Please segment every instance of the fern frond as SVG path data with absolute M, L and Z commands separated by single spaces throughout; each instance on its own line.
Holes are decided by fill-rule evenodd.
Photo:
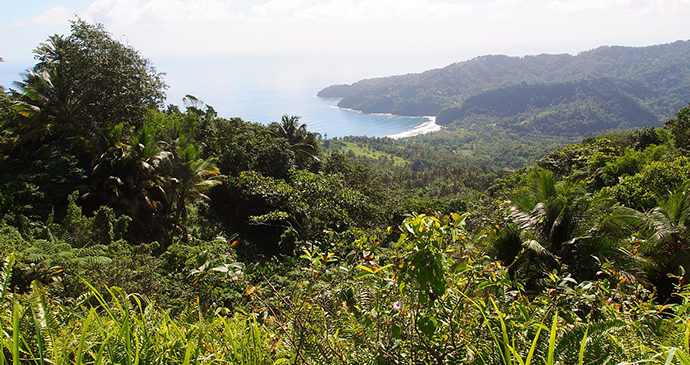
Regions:
M 5 258 L 2 270 L 0 273 L 0 303 L 2 303 L 9 290 L 9 286 L 11 281 L 12 271 L 14 266 L 16 262 L 15 253 L 11 253 Z

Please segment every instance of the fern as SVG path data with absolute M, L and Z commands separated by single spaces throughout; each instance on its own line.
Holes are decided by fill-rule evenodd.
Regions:
M 12 271 L 16 261 L 14 253 L 10 253 L 5 259 L 2 271 L 0 271 L 0 303 L 4 303 L 4 299 L 8 291 L 9 286 L 11 281 Z
M 578 354 L 570 350 L 578 347 L 587 332 L 587 344 L 590 346 L 605 346 L 596 339 L 605 333 L 612 330 L 626 327 L 627 325 L 624 321 L 617 319 L 611 320 L 597 321 L 592 323 L 575 327 L 563 334 L 560 339 L 555 352 L 559 354 L 559 359 L 566 363 L 575 363 Z M 592 359 L 587 357 L 588 352 L 591 356 L 592 351 L 585 351 L 585 363 L 590 363 L 604 360 L 602 359 Z

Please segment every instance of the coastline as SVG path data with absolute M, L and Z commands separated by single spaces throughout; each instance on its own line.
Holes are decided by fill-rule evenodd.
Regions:
M 411 128 L 398 133 L 383 135 L 386 137 L 394 139 L 398 139 L 416 136 L 443 130 L 442 126 L 436 124 L 436 116 L 424 116 L 420 117 L 406 116 L 401 116 L 390 113 L 365 113 L 359 110 L 348 108 L 338 107 L 337 102 L 343 98 L 329 98 L 319 97 L 318 95 L 314 95 L 315 98 L 325 100 L 333 101 L 334 103 L 329 106 L 331 107 L 340 110 L 363 115 L 368 115 L 385 117 L 408 118 L 419 118 L 424 119 L 422 123 Z
M 414 128 L 403 132 L 391 135 L 385 136 L 394 139 L 398 139 L 410 137 L 429 133 L 439 131 L 443 128 L 441 126 L 436 124 L 436 116 L 425 116 L 426 121 Z

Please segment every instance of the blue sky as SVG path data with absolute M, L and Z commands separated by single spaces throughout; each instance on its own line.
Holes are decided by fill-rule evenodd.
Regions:
M 268 1 L 226 0 L 3 0 L 0 4 L 0 55 L 6 62 L 0 64 L 0 84 L 8 86 L 7 78 L 32 64 L 31 50 L 53 33 L 69 33 L 69 20 L 75 16 L 103 23 L 114 36 L 136 48 L 162 71 L 167 72 L 169 82 L 184 84 L 186 79 L 199 72 L 207 77 L 235 62 L 265 62 L 270 69 L 264 75 L 267 81 L 287 84 L 326 79 L 341 82 L 354 82 L 361 78 L 422 71 L 486 54 L 520 55 L 546 53 L 574 53 L 604 45 L 642 46 L 690 39 L 690 0 L 326 0 L 272 0 Z M 203 64 L 204 70 L 194 70 Z

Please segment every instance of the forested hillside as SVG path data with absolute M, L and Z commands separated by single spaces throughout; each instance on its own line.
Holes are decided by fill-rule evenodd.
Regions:
M 524 122 L 537 130 L 557 136 L 564 130 L 584 136 L 596 134 L 606 130 L 660 125 L 676 111 L 684 106 L 684 101 L 690 98 L 690 42 L 678 41 L 673 43 L 639 48 L 629 47 L 601 47 L 575 55 L 546 55 L 515 57 L 488 55 L 422 73 L 363 80 L 350 85 L 335 85 L 320 91 L 318 97 L 342 98 L 338 106 L 370 113 L 390 113 L 398 115 L 437 116 L 438 124 L 449 125 L 460 118 L 459 126 L 468 123 L 499 123 L 511 126 Z M 639 109 L 642 114 L 633 121 L 624 122 L 621 109 Z M 589 126 L 581 127 L 573 131 L 570 125 L 560 124 L 573 119 L 588 122 Z M 511 98 L 510 108 L 498 107 L 496 103 Z M 513 98 L 517 92 L 522 98 Z
M 556 149 L 556 141 L 541 140 L 537 152 L 506 124 L 479 132 L 455 130 L 403 141 L 362 137 L 322 140 L 292 115 L 268 125 L 223 118 L 199 99 L 188 94 L 181 106 L 163 105 L 165 85 L 161 75 L 137 51 L 113 39 L 103 26 L 76 20 L 69 35 L 54 35 L 35 49 L 37 64 L 10 90 L 0 90 L 0 258 L 0 364 L 534 364 L 690 364 L 690 289 L 687 278 L 690 260 L 690 107 L 681 108 L 663 126 L 605 133 Z M 481 114 L 523 112 L 521 98 L 538 99 L 558 88 L 563 100 L 580 101 L 579 90 L 596 89 L 611 105 L 593 103 L 592 116 L 609 107 L 633 127 L 648 116 L 623 97 L 616 99 L 620 81 L 598 79 L 545 86 L 519 85 L 466 104 L 466 119 Z M 493 157 L 510 153 L 503 161 L 493 162 Z M 513 171 L 500 165 L 520 165 Z M 546 128 L 535 121 L 530 128 Z

